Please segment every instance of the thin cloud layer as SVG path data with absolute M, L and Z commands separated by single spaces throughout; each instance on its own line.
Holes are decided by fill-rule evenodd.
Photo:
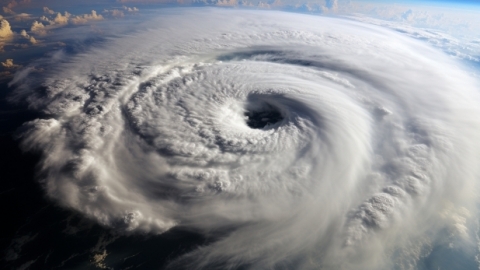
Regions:
M 405 269 L 418 266 L 419 259 L 429 256 L 428 248 L 441 242 L 463 247 L 472 245 L 476 215 L 480 131 L 477 84 L 456 62 L 431 47 L 394 32 L 359 22 L 286 13 L 222 10 L 185 10 L 172 13 L 164 12 L 144 25 L 145 31 L 112 39 L 103 47 L 72 58 L 63 65 L 52 59 L 51 72 L 37 77 L 26 70 L 16 75 L 11 84 L 17 87 L 12 100 L 24 100 L 48 117 L 26 123 L 19 134 L 25 149 L 43 152 L 41 167 L 42 183 L 48 196 L 63 206 L 74 209 L 103 225 L 128 233 L 162 233 L 177 226 L 203 233 L 213 241 L 172 262 L 169 267 L 187 269 L 237 268 L 266 269 L 275 267 L 297 269 Z M 329 1 L 329 9 L 337 8 L 335 1 Z

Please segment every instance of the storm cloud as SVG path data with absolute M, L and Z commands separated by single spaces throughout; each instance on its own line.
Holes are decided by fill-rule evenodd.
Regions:
M 480 130 L 477 85 L 459 63 L 427 45 L 383 28 L 346 20 L 288 13 L 207 9 L 200 11 L 186 9 L 166 12 L 146 23 L 143 30 L 109 40 L 106 44 L 76 56 L 61 64 L 53 63 L 46 75 L 19 73 L 12 83 L 16 88 L 13 100 L 23 100 L 45 117 L 24 124 L 19 134 L 24 149 L 43 152 L 39 177 L 47 195 L 61 205 L 75 210 L 103 225 L 128 233 L 162 233 L 177 226 L 201 233 L 214 240 L 170 263 L 172 268 L 178 266 L 203 269 L 244 267 L 254 269 L 282 268 L 299 269 L 408 269 L 415 266 L 439 238 L 453 239 L 462 245 L 469 245 L 476 213 Z

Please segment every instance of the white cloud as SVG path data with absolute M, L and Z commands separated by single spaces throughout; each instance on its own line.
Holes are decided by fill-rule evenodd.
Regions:
M 439 6 L 423 4 L 414 5 L 371 2 L 348 2 L 348 3 L 338 3 L 338 14 L 361 14 L 364 16 L 379 19 L 405 23 L 411 26 L 440 30 L 446 33 L 457 35 L 466 34 L 476 36 L 476 33 L 480 33 L 480 18 L 476 9 L 461 8 L 455 9 Z
M 97 13 L 94 9 L 93 11 L 92 9 L 91 14 L 85 14 L 77 16 L 73 16 L 70 21 L 74 24 L 84 24 L 90 21 L 95 21 L 102 20 L 104 19 L 102 15 Z
M 48 23 L 50 25 L 52 25 L 56 23 L 51 19 L 45 16 L 42 16 L 38 19 L 41 21 Z
M 128 12 L 138 12 L 139 10 L 139 9 L 135 7 L 131 7 L 123 6 L 123 9 L 127 11 Z
M 41 22 L 35 21 L 32 24 L 31 28 L 31 32 L 42 35 L 45 35 L 47 31 L 46 32 L 46 27 Z
M 6 59 L 6 61 L 5 62 L 1 62 L 1 64 L 3 67 L 11 69 L 18 68 L 21 66 L 19 65 L 17 65 L 13 63 L 13 59 Z
M 63 13 L 65 14 L 63 15 L 59 12 L 53 20 L 56 24 L 64 25 L 69 23 L 68 22 L 68 21 L 71 16 L 71 14 L 67 12 Z
M 8 38 L 12 36 L 13 36 L 13 31 L 12 33 L 11 27 L 8 21 L 4 19 L 1 19 L 0 22 L 0 38 Z
M 44 13 L 52 15 L 55 14 L 55 11 L 52 10 L 47 7 L 43 7 L 43 9 Z
M 103 12 L 115 18 L 121 18 L 125 16 L 125 12 L 130 13 L 135 13 L 139 11 L 139 9 L 135 7 L 131 7 L 123 6 L 122 9 L 124 10 L 117 9 L 113 9 L 111 10 L 105 9 Z
M 125 15 L 123 11 L 116 9 L 112 9 L 114 10 L 105 10 L 104 13 L 108 13 L 110 16 L 118 18 L 124 17 Z
M 14 16 L 15 21 L 28 21 L 33 19 L 31 14 L 24 13 L 20 13 L 20 14 L 15 15 L 15 18 Z
M 29 35 L 26 31 L 27 30 L 22 30 L 20 33 L 21 36 L 26 39 L 32 44 L 37 44 L 38 42 L 34 37 Z

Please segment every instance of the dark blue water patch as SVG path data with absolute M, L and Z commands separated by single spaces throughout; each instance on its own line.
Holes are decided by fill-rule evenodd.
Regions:
M 253 129 L 263 129 L 280 121 L 284 119 L 279 109 L 269 104 L 264 104 L 261 108 L 257 109 L 248 110 L 243 114 L 246 118 L 246 122 L 249 127 Z
M 17 151 L 10 163 L 1 163 L 2 174 L 6 166 L 14 166 L 10 171 L 12 185 L 8 186 L 3 184 L 2 188 L 9 188 L 0 197 L 2 205 L 9 205 L 4 214 L 8 219 L 2 232 L 1 245 L 4 259 L 0 261 L 0 269 L 18 269 L 29 262 L 33 262 L 28 269 L 100 269 L 101 265 L 117 269 L 124 269 L 130 267 L 136 269 L 162 269 L 172 260 L 208 242 L 200 234 L 180 229 L 174 229 L 160 235 L 137 234 L 131 235 L 122 235 L 115 231 L 100 226 L 93 222 L 70 210 L 58 207 L 43 196 L 42 189 L 38 183 L 34 181 L 34 168 L 38 158 L 32 155 L 29 159 Z M 106 254 L 105 258 L 95 263 L 95 256 L 100 256 Z
M 475 257 L 475 254 L 471 253 L 470 254 L 459 248 L 451 247 L 447 244 L 448 245 L 435 246 L 430 255 L 426 257 L 421 259 L 419 263 L 419 269 L 454 269 L 461 270 L 478 269 L 478 264 Z
M 8 98 L 13 90 L 13 88 L 9 88 L 6 81 L 0 83 L 0 135 L 5 135 L 12 136 L 19 127 L 24 123 L 36 119 L 42 115 L 38 113 L 29 109 L 27 104 L 14 104 L 8 101 Z

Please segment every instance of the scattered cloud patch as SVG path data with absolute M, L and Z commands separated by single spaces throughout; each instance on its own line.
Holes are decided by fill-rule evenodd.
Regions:
M 138 12 L 139 10 L 139 9 L 135 7 L 131 7 L 123 6 L 123 9 L 128 12 Z
M 121 18 L 125 16 L 124 11 L 118 9 L 115 9 L 111 10 L 104 10 L 103 13 L 107 14 L 112 17 L 119 18 Z
M 7 7 L 3 7 L 3 12 L 6 14 L 12 15 L 16 14 L 12 9 Z
M 14 20 L 17 21 L 22 21 L 20 22 L 32 20 L 33 18 L 31 14 L 23 13 L 19 13 L 21 14 L 17 14 L 14 16 Z
M 32 44 L 36 44 L 38 43 L 36 39 L 32 36 L 28 34 L 26 30 L 22 30 L 20 33 L 20 37 L 21 36 L 26 39 Z
M 50 9 L 47 7 L 43 7 L 43 9 L 44 13 L 52 15 L 55 14 L 55 11 Z
M 30 27 L 31 32 L 41 35 L 46 35 L 47 31 L 47 30 L 44 24 L 40 22 L 36 21 L 35 20 L 32 24 L 31 29 Z
M 6 61 L 5 62 L 1 62 L 1 65 L 6 68 L 11 69 L 15 69 L 20 67 L 22 66 L 14 64 L 13 59 L 6 59 Z
M 67 12 L 63 13 L 65 14 L 63 16 L 59 11 L 53 20 L 53 21 L 55 24 L 64 25 L 68 24 L 69 19 L 71 16 L 71 14 Z
M 94 10 L 92 10 L 90 14 L 85 14 L 77 16 L 74 16 L 70 19 L 73 24 L 84 24 L 90 21 L 97 21 L 102 20 L 105 18 L 100 14 L 96 14 L 98 13 Z

